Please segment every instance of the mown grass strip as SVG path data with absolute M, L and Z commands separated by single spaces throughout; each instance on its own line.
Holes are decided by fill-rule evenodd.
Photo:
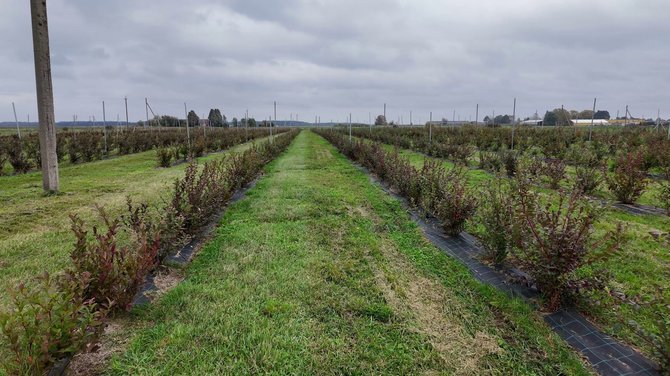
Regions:
M 302 132 L 287 153 L 269 166 L 266 176 L 248 193 L 247 198 L 229 207 L 216 237 L 202 251 L 187 272 L 185 281 L 137 317 L 150 327 L 136 334 L 127 352 L 112 362 L 108 374 L 545 374 L 589 374 L 576 355 L 548 329 L 526 304 L 476 282 L 464 267 L 427 243 L 398 201 L 385 194 L 321 138 L 310 132 Z

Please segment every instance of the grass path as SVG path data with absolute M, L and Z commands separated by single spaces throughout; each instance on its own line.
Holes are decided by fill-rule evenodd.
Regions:
M 127 351 L 113 360 L 107 373 L 115 375 L 139 374 L 188 375 L 221 374 L 322 374 L 466 374 L 588 374 L 579 359 L 551 332 L 528 306 L 475 281 L 464 267 L 427 243 L 398 201 L 383 193 L 321 137 L 304 130 L 284 155 L 267 167 L 266 176 L 240 201 L 229 207 L 215 236 L 188 268 L 185 280 L 147 309 L 136 312 L 140 326 L 147 327 L 135 333 Z
M 104 205 L 110 214 L 119 214 L 124 210 L 126 197 L 131 197 L 136 202 L 146 202 L 152 205 L 161 203 L 162 198 L 175 179 L 182 176 L 186 163 L 170 168 L 157 168 L 156 151 L 149 151 L 110 159 L 61 168 L 60 175 L 62 195 L 46 197 L 42 195 L 41 173 L 37 172 L 0 178 L 0 291 L 4 291 L 18 282 L 46 271 L 51 272 L 61 270 L 67 261 L 74 239 L 70 231 L 69 214 L 77 214 L 86 221 L 95 218 L 94 204 Z M 230 151 L 243 151 L 252 144 L 248 143 L 230 149 L 225 152 L 212 154 L 199 160 L 218 158 Z M 6 294 L 0 294 L 0 306 L 6 301 Z

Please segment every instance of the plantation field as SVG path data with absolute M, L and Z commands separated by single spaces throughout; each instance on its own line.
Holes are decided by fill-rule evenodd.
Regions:
M 606 207 L 601 214 L 601 218 L 595 224 L 595 237 L 601 236 L 614 229 L 617 223 L 623 223 L 625 231 L 625 242 L 621 250 L 611 257 L 579 270 L 577 274 L 584 277 L 597 276 L 596 270 L 604 269 L 612 273 L 612 279 L 608 288 L 631 299 L 636 296 L 648 298 L 655 295 L 657 285 L 664 289 L 670 288 L 670 239 L 653 236 L 655 232 L 667 233 L 670 229 L 670 217 L 666 215 L 636 215 L 611 207 Z M 580 308 L 602 328 L 607 332 L 650 353 L 649 344 L 634 336 L 632 330 L 625 323 L 632 319 L 650 331 L 658 330 L 648 307 L 641 307 L 610 299 L 601 290 L 580 303 Z M 468 185 L 476 191 L 495 183 L 494 174 L 477 168 L 477 160 L 474 156 L 466 171 Z M 383 147 L 388 151 L 396 150 L 416 168 L 421 169 L 428 157 L 422 153 L 407 149 L 399 149 L 395 146 L 384 143 Z M 657 196 L 659 181 L 652 181 L 640 199 L 639 203 L 660 206 Z M 483 234 L 484 229 L 473 220 L 466 225 L 466 231 L 476 236 Z M 574 167 L 567 166 L 567 179 L 560 184 L 562 188 L 569 189 L 574 176 Z M 614 195 L 602 186 L 594 194 L 614 202 Z M 534 190 L 549 197 L 556 196 L 556 191 L 543 186 L 535 186 Z M 456 168 L 453 162 L 441 159 L 440 163 L 448 169 Z M 359 132 L 360 135 L 368 132 Z
M 477 281 L 466 266 L 431 244 L 398 199 L 388 194 L 347 158 L 365 166 L 415 206 L 436 217 L 447 235 L 465 230 L 481 240 L 489 233 L 477 215 L 468 214 L 458 201 L 468 195 L 478 196 L 472 214 L 491 203 L 484 200 L 486 188 L 507 186 L 517 181 L 507 176 L 496 179 L 490 171 L 480 169 L 476 155 L 468 159 L 463 177 L 438 174 L 458 170 L 451 159 L 430 157 L 411 146 L 374 143 L 359 131 L 351 144 L 343 131 L 288 131 L 269 142 L 263 138 L 197 159 L 198 166 L 184 163 L 162 169 L 165 152 L 176 146 L 61 167 L 61 192 L 58 195 L 43 196 L 40 172 L 0 177 L 0 291 L 6 291 L 46 271 L 53 274 L 68 269 L 68 275 L 85 276 L 92 269 L 95 283 L 60 287 L 60 293 L 37 290 L 39 298 L 77 302 L 78 293 L 92 300 L 81 308 L 64 306 L 58 309 L 28 303 L 35 311 L 70 315 L 60 324 L 52 324 L 57 336 L 77 333 L 76 326 L 59 333 L 60 328 L 83 321 L 83 331 L 97 339 L 100 322 L 86 321 L 89 308 L 111 319 L 111 331 L 102 336 L 102 353 L 113 355 L 94 365 L 96 374 L 478 374 L 571 375 L 594 374 L 593 366 L 600 370 L 591 357 L 578 353 L 543 321 L 553 307 L 541 288 L 541 297 L 526 301 Z M 612 274 L 605 287 L 591 292 L 584 290 L 575 302 L 576 307 L 605 332 L 641 349 L 646 356 L 661 361 L 653 346 L 634 334 L 627 321 L 634 320 L 645 330 L 659 332 L 653 309 L 632 303 L 636 296 L 656 296 L 655 285 L 668 289 L 669 239 L 652 235 L 670 229 L 670 216 L 633 214 L 605 206 L 593 227 L 593 237 L 601 238 L 623 223 L 626 229 L 622 248 L 613 255 L 578 269 L 569 278 L 601 277 L 601 268 Z M 264 171 L 246 197 L 228 206 L 212 235 L 189 264 L 179 267 L 156 252 L 149 239 L 159 239 L 172 253 L 185 244 L 176 236 L 196 234 L 225 205 L 233 192 Z M 12 351 L 5 345 L 11 341 L 11 335 L 0 338 L 0 359 L 18 358 L 24 370 L 50 368 L 57 359 L 81 352 L 87 343 L 67 337 L 62 344 L 72 343 L 72 350 L 58 348 L 59 340 L 47 339 L 52 347 L 46 350 L 28 346 Z M 103 233 L 96 239 L 90 234 L 76 237 L 69 215 L 76 215 L 86 222 L 85 229 L 102 224 L 95 205 L 103 205 L 111 217 L 133 230 L 107 244 Z M 160 273 L 176 274 L 174 286 L 163 291 L 152 304 L 130 309 L 126 301 L 139 290 L 137 282 L 160 269 Z M 3 312 L 7 308 L 20 311 L 8 294 L 0 294 L 0 324 L 9 317 L 9 329 L 35 340 L 50 327 L 38 329 L 30 334 L 34 320 Z M 559 191 L 548 187 L 548 180 L 533 180 L 530 190 L 550 203 L 547 208 L 557 208 Z M 30 351 L 59 355 L 38 365 L 24 365 Z M 134 203 L 148 203 L 151 215 L 128 211 L 128 196 Z M 576 172 L 570 165 L 559 187 L 570 189 Z M 607 201 L 615 198 L 602 186 L 592 194 Z M 643 194 L 643 203 L 657 205 L 655 192 Z M 113 255 L 123 247 L 131 252 L 117 259 Z M 518 260 L 510 251 L 505 267 Z M 464 191 L 448 180 L 463 182 Z M 611 297 L 617 293 L 630 303 Z M 167 165 L 175 158 L 167 152 Z M 108 311 L 103 302 L 114 302 Z
M 286 153 L 268 167 L 265 175 L 243 200 L 229 207 L 215 236 L 186 271 L 186 280 L 137 317 L 145 328 L 133 334 L 128 350 L 114 359 L 108 374 L 492 374 L 589 374 L 577 356 L 551 332 L 529 305 L 476 282 L 464 267 L 429 244 L 397 200 L 388 196 L 328 143 L 313 133 L 303 130 Z
M 54 196 L 42 196 L 41 173 L 33 172 L 23 175 L 5 176 L 0 178 L 0 268 L 0 291 L 4 291 L 19 282 L 46 271 L 52 272 L 61 270 L 68 261 L 68 254 L 74 241 L 70 226 L 69 214 L 75 214 L 90 223 L 97 223 L 97 215 L 94 209 L 95 204 L 102 205 L 112 215 L 119 215 L 125 210 L 127 197 L 131 197 L 136 203 L 145 202 L 152 205 L 162 203 L 175 179 L 183 176 L 186 163 L 169 168 L 157 168 L 156 150 L 119 157 L 61 168 L 61 194 Z M 249 148 L 252 142 L 231 148 L 227 152 L 210 154 L 198 161 L 217 159 L 230 152 L 240 152 Z M 0 308 L 5 304 L 8 295 L 0 293 Z

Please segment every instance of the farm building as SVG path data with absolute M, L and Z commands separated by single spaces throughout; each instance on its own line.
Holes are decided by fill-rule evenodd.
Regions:
M 592 120 L 590 119 L 581 119 L 575 120 L 577 119 L 573 119 L 571 120 L 574 125 L 581 126 L 589 126 L 592 124 Z M 604 125 L 610 125 L 609 121 L 604 119 L 593 119 L 593 125 L 603 126 Z

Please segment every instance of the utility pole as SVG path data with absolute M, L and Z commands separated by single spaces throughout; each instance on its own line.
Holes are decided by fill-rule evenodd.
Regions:
M 49 41 L 47 9 L 46 0 L 30 0 L 34 55 L 39 126 L 40 151 L 43 188 L 45 192 L 57 192 L 59 188 L 59 171 L 56 150 L 56 126 L 55 128 L 53 93 Z
M 349 138 L 350 144 L 352 141 L 352 116 L 350 112 L 349 117 Z
M 21 139 L 21 136 L 19 124 L 17 116 L 14 102 L 12 102 L 13 111 L 15 119 L 16 127 L 19 140 Z
M 479 104 L 477 104 L 476 107 L 476 119 L 475 123 L 477 126 L 478 122 L 479 108 Z
M 106 118 L 106 114 L 105 103 L 106 102 L 102 101 L 103 118 L 103 122 L 104 142 L 104 149 L 106 156 L 108 153 L 107 134 Z
M 514 150 L 514 132 L 516 129 L 516 98 L 514 98 L 514 108 L 512 111 L 512 150 Z
M 188 117 L 187 105 L 188 104 L 184 103 L 184 110 L 186 122 L 187 138 L 187 144 L 190 149 L 190 133 Z
M 432 111 L 430 112 L 429 121 L 429 143 L 432 143 L 432 124 L 433 126 L 432 117 Z
M 129 125 L 128 107 L 128 104 L 127 97 L 128 96 L 124 97 L 125 105 L 126 123 L 126 127 L 130 126 Z
M 277 119 L 277 104 L 275 100 L 274 102 L 274 120 L 276 123 Z M 271 119 L 269 126 L 270 124 L 270 129 L 271 143 L 272 141 L 273 127 L 273 123 Z
M 410 109 L 410 126 L 414 125 L 413 124 L 412 117 L 412 112 Z
M 386 103 L 384 103 L 383 112 L 384 119 L 386 122 Z
M 249 120 L 248 109 L 246 110 L 245 119 L 245 140 L 248 141 L 248 126 Z
M 589 136 L 588 140 L 591 141 L 592 139 L 592 131 L 594 124 L 594 120 L 596 108 L 597 98 L 594 98 L 593 110 L 592 114 L 591 125 L 589 129 Z
M 146 127 L 148 125 L 149 121 L 149 111 L 148 100 L 145 96 L 145 102 L 146 120 L 146 124 L 145 122 L 144 127 Z

